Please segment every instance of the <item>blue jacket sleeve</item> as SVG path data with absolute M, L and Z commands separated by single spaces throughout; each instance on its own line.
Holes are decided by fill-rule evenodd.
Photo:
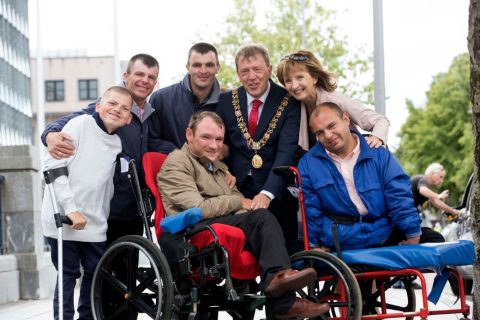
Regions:
M 381 150 L 384 156 L 382 161 L 383 165 L 384 188 L 387 210 L 390 219 L 396 227 L 402 231 L 407 238 L 415 237 L 421 234 L 420 219 L 419 215 L 413 204 L 413 198 L 411 190 L 411 185 L 409 176 L 405 173 L 396 159 L 388 150 Z
M 302 182 L 301 186 L 304 194 L 304 204 L 306 217 L 308 238 L 310 244 L 317 246 L 321 245 L 320 241 L 320 237 L 322 228 L 322 221 L 321 217 L 323 213 L 322 207 L 319 199 L 315 192 L 314 188 L 311 182 L 309 174 L 309 167 L 308 162 L 306 157 L 303 157 L 300 161 L 298 168 Z
M 60 132 L 66 124 L 67 123 L 72 119 L 80 115 L 87 114 L 92 114 L 95 112 L 95 108 L 96 104 L 99 100 L 99 99 L 94 102 L 90 103 L 88 106 L 81 110 L 68 115 L 61 118 L 47 125 L 44 130 L 41 136 L 41 140 L 44 145 L 47 146 L 46 140 L 46 136 L 51 132 Z

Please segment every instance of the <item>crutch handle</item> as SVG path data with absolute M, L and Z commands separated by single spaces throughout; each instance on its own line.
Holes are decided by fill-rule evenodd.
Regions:
M 60 228 L 63 224 L 72 225 L 73 223 L 68 216 L 60 214 L 61 213 L 55 213 L 54 215 L 55 221 L 57 228 Z

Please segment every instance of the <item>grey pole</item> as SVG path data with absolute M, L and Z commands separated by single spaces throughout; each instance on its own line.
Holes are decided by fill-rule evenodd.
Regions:
M 373 0 L 373 7 L 374 29 L 374 97 L 375 109 L 379 114 L 386 115 L 385 104 L 385 86 L 384 63 L 384 55 L 383 32 L 383 15 L 382 0 Z
M 121 78 L 121 74 L 119 57 L 118 34 L 118 19 L 117 0 L 113 0 L 113 29 L 114 61 L 114 79 L 115 83 L 119 82 Z
M 38 147 L 39 154 L 40 168 L 43 169 L 44 148 L 41 142 L 40 137 L 45 127 L 45 110 L 44 106 L 45 100 L 45 86 L 44 82 L 43 61 L 42 40 L 41 7 L 40 0 L 36 0 L 36 15 L 37 21 L 36 23 L 37 27 L 36 34 L 37 38 L 36 55 L 36 64 L 37 94 L 37 122 L 36 124 L 37 134 L 35 138 L 37 144 L 38 142 L 39 149 Z

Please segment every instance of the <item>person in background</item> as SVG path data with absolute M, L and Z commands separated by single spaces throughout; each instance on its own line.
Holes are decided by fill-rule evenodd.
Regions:
M 237 52 L 235 58 L 237 75 L 243 86 L 220 95 L 218 107 L 216 111 L 224 121 L 226 130 L 225 141 L 228 146 L 229 152 L 226 162 L 230 170 L 237 180 L 237 186 L 242 194 L 252 199 L 252 209 L 267 208 L 276 216 L 282 227 L 286 241 L 297 239 L 297 201 L 290 194 L 286 188 L 294 182 L 286 177 L 275 173 L 273 169 L 279 166 L 290 166 L 295 165 L 295 154 L 298 143 L 298 133 L 300 121 L 300 110 L 298 101 L 289 96 L 285 89 L 274 83 L 271 79 L 272 70 L 267 49 L 261 45 L 253 44 L 241 47 Z
M 314 108 L 318 105 L 324 102 L 333 102 L 338 105 L 341 109 L 349 114 L 350 118 L 350 124 L 352 128 L 359 127 L 363 130 L 372 132 L 366 139 L 369 146 L 377 148 L 381 146 L 386 146 L 388 135 L 389 122 L 387 118 L 366 107 L 362 104 L 341 93 L 336 90 L 336 81 L 333 75 L 324 69 L 319 61 L 312 52 L 305 50 L 300 50 L 284 57 L 279 64 L 277 68 L 277 76 L 280 82 L 293 97 L 301 102 L 301 120 L 299 138 L 299 145 L 304 151 L 308 151 L 316 142 L 314 135 L 310 134 L 308 128 L 309 118 Z
M 443 182 L 446 173 L 443 166 L 438 163 L 432 163 L 427 168 L 424 175 L 417 175 L 412 178 L 412 190 L 415 208 L 421 213 L 428 203 L 429 203 L 438 209 L 443 211 L 453 217 L 457 217 L 461 212 L 451 207 L 444 202 L 449 196 L 448 190 L 445 190 L 439 194 L 432 190 L 432 188 L 439 187 Z
M 68 175 L 58 177 L 52 183 L 60 213 L 66 215 L 72 222 L 72 226 L 63 230 L 63 247 L 65 251 L 63 258 L 63 284 L 56 284 L 54 299 L 54 318 L 59 319 L 59 307 L 58 286 L 62 285 L 64 289 L 63 300 L 63 319 L 69 320 L 74 318 L 74 291 L 76 280 L 81 277 L 80 266 L 83 270 L 78 307 L 79 319 L 93 319 L 90 300 L 92 278 L 99 260 L 104 253 L 110 202 L 114 192 L 113 177 L 117 156 L 122 150 L 121 142 L 116 133 L 119 128 L 131 122 L 132 97 L 129 91 L 122 87 L 111 87 L 106 91 L 101 99 L 96 105 L 93 115 L 83 115 L 75 118 L 62 129 L 62 133 L 72 139 L 76 152 L 75 157 L 55 159 L 47 152 L 45 162 L 45 170 L 68 168 Z M 58 271 L 57 229 L 54 217 L 54 207 L 49 192 L 45 188 L 41 219 L 43 232 L 51 248 L 51 259 Z

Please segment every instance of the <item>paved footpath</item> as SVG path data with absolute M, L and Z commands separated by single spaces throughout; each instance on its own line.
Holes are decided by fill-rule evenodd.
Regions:
M 53 319 L 52 304 L 52 298 L 47 299 L 27 301 L 23 300 L 16 302 L 4 304 L 0 304 L 0 320 L 49 320 Z M 433 310 L 438 309 L 458 308 L 459 304 L 458 301 L 455 305 L 456 298 L 451 292 L 448 284 L 447 284 L 441 298 L 439 303 L 435 306 L 429 303 L 429 309 Z M 461 319 L 462 315 L 438 315 L 436 316 L 430 316 L 429 319 L 434 320 L 446 320 Z M 400 301 L 404 301 L 403 290 L 398 289 L 394 290 L 390 290 L 393 299 L 397 299 Z M 433 274 L 428 274 L 426 277 L 428 288 L 430 288 L 433 280 Z M 257 312 L 255 318 L 257 320 L 266 318 L 263 310 Z M 227 313 L 221 313 L 219 318 L 223 320 L 232 319 Z M 420 296 L 420 290 L 417 290 L 417 307 L 421 305 Z M 471 296 L 467 296 L 468 303 L 471 307 L 472 303 Z M 139 317 L 138 320 L 149 319 L 144 315 Z M 78 295 L 78 290 L 76 290 L 76 294 Z

